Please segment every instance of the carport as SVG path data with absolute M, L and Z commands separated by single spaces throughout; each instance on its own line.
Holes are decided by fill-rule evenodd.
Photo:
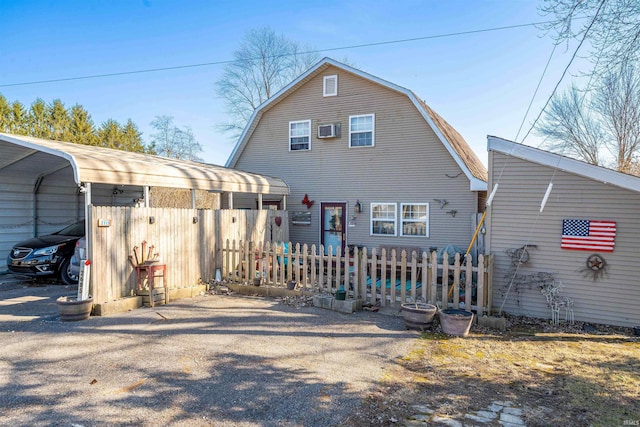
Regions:
M 220 166 L 172 159 L 152 155 L 122 151 L 106 148 L 0 133 L 0 225 L 0 268 L 5 265 L 7 255 L 14 242 L 56 231 L 66 225 L 82 219 L 88 219 L 91 206 L 125 206 L 149 207 L 150 187 L 159 187 L 183 189 L 208 191 L 225 195 L 232 207 L 234 193 L 257 193 L 259 203 L 264 195 L 278 196 L 285 202 L 289 189 L 286 183 L 280 179 L 236 170 Z M 88 242 L 93 241 L 91 234 L 95 224 L 87 224 Z M 87 249 L 91 258 L 92 248 L 89 242 Z

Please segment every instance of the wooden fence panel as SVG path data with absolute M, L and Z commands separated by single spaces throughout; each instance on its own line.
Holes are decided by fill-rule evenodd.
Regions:
M 167 283 L 171 289 L 195 286 L 200 280 L 209 281 L 215 277 L 216 267 L 225 271 L 225 278 L 237 280 L 238 271 L 232 271 L 230 265 L 223 266 L 221 249 L 224 244 L 221 236 L 230 235 L 241 239 L 228 239 L 232 242 L 243 240 L 254 241 L 250 237 L 266 237 L 267 230 L 279 236 L 288 236 L 288 221 L 284 211 L 262 211 L 258 212 L 242 210 L 226 211 L 179 209 L 92 206 L 89 215 L 90 232 L 87 233 L 89 253 L 92 264 L 90 288 L 95 301 L 100 304 L 135 294 L 137 279 L 135 268 L 129 260 L 130 255 L 135 265 L 134 247 L 138 245 L 138 255 L 142 257 L 142 243 L 145 242 L 147 252 L 153 246 L 153 253 L 158 253 L 161 261 L 167 265 Z M 274 224 L 276 216 L 280 216 L 279 225 Z M 225 263 L 230 264 L 233 260 L 228 258 Z M 103 226 L 98 226 L 101 219 Z
M 344 287 L 350 297 L 383 305 L 421 300 L 436 304 L 443 308 L 460 307 L 476 311 L 479 315 L 490 312 L 487 297 L 490 293 L 491 257 L 480 256 L 475 267 L 471 255 L 461 256 L 456 254 L 450 266 L 448 254 L 444 253 L 442 263 L 438 264 L 437 252 L 418 254 L 413 251 L 409 260 L 406 251 L 402 251 L 399 258 L 393 248 L 389 260 L 384 248 L 379 259 L 375 248 L 369 256 L 366 248 L 357 249 L 352 255 L 348 252 L 343 255 L 339 248 L 334 255 L 332 247 L 328 247 L 326 256 L 322 245 L 316 253 L 316 245 L 311 246 L 287 243 L 290 249 L 287 254 L 283 254 L 283 243 L 267 243 L 264 247 L 227 241 L 222 249 L 223 257 L 227 268 L 250 271 L 250 268 L 237 267 L 235 259 L 244 260 L 246 265 L 255 260 L 271 260 L 269 266 L 263 267 L 274 279 L 269 282 L 275 286 L 286 286 L 287 281 L 295 280 L 303 290 L 332 294 Z M 250 279 L 246 274 L 234 275 L 225 274 L 225 277 L 239 277 L 236 281 L 248 284 Z M 474 286 L 476 290 L 477 300 L 473 305 Z M 463 293 L 464 301 L 460 300 Z

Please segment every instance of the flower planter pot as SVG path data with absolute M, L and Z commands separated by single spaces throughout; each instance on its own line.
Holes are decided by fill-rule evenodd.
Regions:
M 406 329 L 418 329 L 423 330 L 427 325 L 431 324 L 434 317 L 437 311 L 437 307 L 433 305 L 424 303 L 405 303 L 401 305 L 401 309 L 405 323 Z
M 259 278 L 254 278 L 253 281 L 253 285 L 256 286 L 260 286 L 261 284 L 261 280 L 263 279 Z
M 291 281 L 287 282 L 287 288 L 290 290 L 294 290 L 297 284 L 298 283 L 294 281 Z
M 454 309 L 447 309 L 439 312 L 439 317 L 443 332 L 448 335 L 459 336 L 463 337 L 468 335 L 474 316 L 472 312 L 464 310 Z
M 77 321 L 89 319 L 93 306 L 93 299 L 90 297 L 89 299 L 77 301 L 77 297 L 68 296 L 64 296 L 56 299 L 61 321 Z
M 335 299 L 338 300 L 342 301 L 346 300 L 346 291 L 344 290 L 337 290 L 335 294 Z

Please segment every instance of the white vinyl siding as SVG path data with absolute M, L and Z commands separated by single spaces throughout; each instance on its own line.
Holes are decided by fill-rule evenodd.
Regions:
M 338 75 L 332 75 L 330 76 L 325 76 L 323 79 L 323 96 L 326 97 L 333 96 L 337 96 L 338 92 Z
M 397 220 L 396 216 L 397 208 L 397 203 L 371 203 L 371 235 L 376 236 L 397 236 Z
M 414 236 L 428 237 L 429 233 L 428 225 L 429 207 L 429 203 L 401 203 L 401 214 L 400 219 L 401 223 L 400 230 L 401 236 Z
M 311 149 L 311 120 L 306 120 L 304 121 L 295 121 L 289 122 L 289 151 L 307 150 Z
M 375 114 L 369 114 L 367 115 L 349 116 L 349 147 L 367 147 L 375 145 Z

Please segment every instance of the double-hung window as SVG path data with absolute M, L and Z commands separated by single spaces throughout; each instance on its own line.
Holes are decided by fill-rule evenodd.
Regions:
M 429 205 L 428 203 L 401 203 L 401 215 L 400 219 L 401 223 L 401 236 L 405 236 L 428 237 L 429 232 L 428 227 Z
M 375 114 L 370 114 L 366 115 L 349 116 L 349 147 L 369 147 L 375 145 Z
M 295 121 L 289 122 L 289 147 L 290 151 L 305 150 L 311 150 L 311 120 L 306 120 L 304 121 Z
M 397 234 L 396 228 L 397 222 L 396 216 L 397 204 L 395 203 L 371 203 L 371 235 L 390 236 L 396 236 Z

